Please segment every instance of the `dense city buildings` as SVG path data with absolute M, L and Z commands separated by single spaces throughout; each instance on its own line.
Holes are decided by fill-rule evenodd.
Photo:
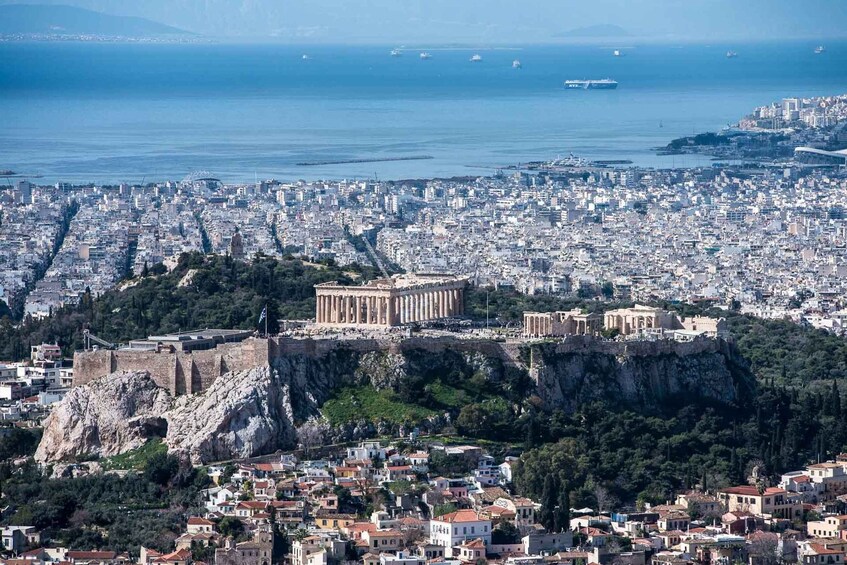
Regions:
M 162 262 L 172 267 L 181 252 L 199 249 L 239 257 L 297 255 L 311 261 L 397 266 L 409 273 L 451 273 L 468 279 L 471 285 L 510 288 L 526 293 L 649 302 L 659 300 L 711 303 L 766 317 L 787 317 L 840 332 L 846 318 L 843 275 L 847 271 L 846 176 L 843 170 L 792 165 L 781 168 L 722 167 L 667 170 L 582 167 L 457 180 L 433 180 L 414 184 L 372 181 L 299 183 L 262 182 L 257 185 L 216 185 L 211 189 L 170 183 L 140 187 L 35 187 L 33 203 L 24 205 L 10 192 L 4 201 L 3 246 L 20 246 L 22 240 L 11 235 L 13 229 L 32 237 L 30 253 L 2 252 L 4 301 L 12 307 L 26 303 L 26 313 L 42 317 L 59 305 L 78 302 L 87 289 L 95 296 L 114 286 L 123 277 Z M 78 207 L 65 236 L 62 223 L 70 206 Z M 52 249 L 61 233 L 63 242 L 54 259 Z

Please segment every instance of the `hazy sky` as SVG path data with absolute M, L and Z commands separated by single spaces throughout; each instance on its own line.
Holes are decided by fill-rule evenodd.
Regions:
M 811 40 L 847 36 L 847 0 L 0 0 L 0 3 L 68 4 L 118 15 L 140 16 L 192 31 L 225 37 L 261 40 L 271 37 L 293 42 L 345 43 L 349 42 L 429 44 L 452 42 L 518 43 L 558 41 L 563 33 L 574 28 L 607 24 L 621 26 L 634 37 L 675 41 L 807 38 Z

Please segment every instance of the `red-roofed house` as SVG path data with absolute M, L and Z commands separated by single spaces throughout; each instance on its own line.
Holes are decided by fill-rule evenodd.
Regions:
M 215 523 L 202 517 L 191 516 L 187 522 L 187 532 L 191 534 L 204 533 L 211 533 L 215 531 Z
M 187 565 L 191 557 L 191 550 L 183 548 L 168 554 L 165 554 L 153 559 L 151 562 L 152 565 Z
M 491 544 L 491 520 L 483 517 L 472 510 L 464 509 L 433 518 L 430 522 L 430 543 L 441 546 L 445 548 L 445 555 L 454 556 L 453 548 L 464 541 L 480 538 L 484 544 Z
M 414 481 L 416 478 L 416 474 L 411 465 L 398 465 L 392 466 L 386 465 L 384 470 L 386 479 L 393 482 L 394 481 L 403 480 Z
M 458 546 L 458 553 L 457 557 L 463 562 L 474 563 L 480 559 L 484 559 L 486 554 L 486 544 L 482 539 L 478 538 L 473 540 L 465 542 Z
M 118 554 L 113 551 L 67 551 L 66 558 L 72 565 L 123 565 L 130 562 L 129 557 L 125 554 Z
M 746 511 L 756 515 L 771 515 L 778 518 L 791 519 L 799 518 L 802 513 L 801 503 L 788 496 L 788 492 L 783 489 L 774 487 L 766 488 L 761 494 L 756 486 L 743 485 L 718 490 L 717 496 L 728 512 L 741 511 Z
M 239 501 L 235 507 L 235 515 L 240 518 L 248 518 L 253 516 L 258 513 L 263 513 L 267 512 L 268 506 L 268 502 L 264 501 Z
M 807 542 L 799 549 L 798 554 L 799 561 L 805 565 L 842 565 L 844 562 L 844 553 L 841 549 L 829 548 L 821 543 Z

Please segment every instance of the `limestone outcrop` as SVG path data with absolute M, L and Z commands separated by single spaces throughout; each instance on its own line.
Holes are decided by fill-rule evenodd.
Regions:
M 72 390 L 47 419 L 43 437 L 36 453 L 36 460 L 43 463 L 65 461 L 89 457 L 108 457 L 135 449 L 152 437 L 162 437 L 170 452 L 190 459 L 195 464 L 259 455 L 295 445 L 296 437 L 288 386 L 274 369 L 267 366 L 250 370 L 223 374 L 206 392 L 173 398 L 145 372 L 114 373 Z
M 165 441 L 170 451 L 187 455 L 194 464 L 253 456 L 296 446 L 296 436 L 288 384 L 270 367 L 265 366 L 242 372 L 227 373 L 218 378 L 208 390 L 201 394 L 180 396 L 174 402 L 173 406 L 164 416 L 168 422 L 168 430 Z
M 537 397 L 545 409 L 572 411 L 597 400 L 637 411 L 651 411 L 669 403 L 699 401 L 739 406 L 755 392 L 755 379 L 732 343 L 721 340 L 696 340 L 692 342 L 619 342 L 584 338 L 530 343 L 411 338 L 399 342 L 304 340 L 279 348 L 269 361 L 244 370 L 226 371 L 193 394 L 168 391 L 152 375 L 142 371 L 112 373 L 73 389 L 48 418 L 43 438 L 35 457 L 42 462 L 66 461 L 88 456 L 108 457 L 136 448 L 152 436 L 163 437 L 170 451 L 200 463 L 256 456 L 297 446 L 296 424 L 320 417 L 320 408 L 337 387 L 366 386 L 395 389 L 414 380 L 419 385 L 431 379 L 473 379 L 494 384 L 524 370 L 536 385 L 526 393 Z M 400 431 L 383 422 L 359 421 L 339 425 L 325 434 L 327 439 L 341 441 Z M 457 415 L 447 413 L 415 425 L 426 431 L 437 431 Z
M 40 462 L 55 462 L 93 456 L 108 457 L 134 449 L 144 444 L 150 437 L 163 435 L 167 427 L 163 414 L 170 408 L 171 398 L 167 391 L 158 387 L 146 372 L 121 372 L 93 382 L 86 386 L 72 389 L 46 419 L 43 436 L 34 458 Z

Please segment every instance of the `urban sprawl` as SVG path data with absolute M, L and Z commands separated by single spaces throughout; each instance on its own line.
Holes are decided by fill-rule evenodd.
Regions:
M 489 177 L 391 182 L 375 180 L 225 184 L 206 172 L 146 186 L 42 185 L 19 179 L 0 192 L 0 296 L 15 318 L 45 318 L 61 307 L 98 296 L 160 264 L 171 270 L 185 252 L 225 254 L 245 261 L 257 255 L 388 267 L 408 273 L 353 286 L 317 284 L 317 307 L 311 335 L 325 337 L 333 331 L 369 330 L 462 315 L 466 284 L 585 299 L 633 301 L 637 306 L 604 312 L 525 312 L 523 327 L 509 337 L 526 340 L 616 331 L 617 339 L 724 337 L 724 320 L 683 316 L 640 304 L 670 301 L 713 304 L 766 318 L 786 319 L 847 335 L 847 157 L 836 146 L 846 139 L 847 97 L 792 99 L 757 109 L 738 126 L 752 135 L 776 129 L 797 157 L 785 162 L 667 170 L 606 167 L 559 161 Z M 188 518 L 170 554 L 142 548 L 139 557 L 108 551 L 78 551 L 43 543 L 42 533 L 30 525 L 3 526 L 1 543 L 11 565 L 100 564 L 188 565 L 195 549 L 213 544 L 215 564 L 269 564 L 280 525 L 291 546 L 285 562 L 298 565 L 358 562 L 368 565 L 480 564 L 657 565 L 748 562 L 757 565 L 796 561 L 811 565 L 841 565 L 847 554 L 847 454 L 782 475 L 779 485 L 767 486 L 754 470 L 745 485 L 680 492 L 665 504 L 618 508 L 598 491 L 596 508 L 562 508 L 515 495 L 511 483 L 515 457 L 493 456 L 479 445 L 457 445 L 410 430 L 400 441 L 366 441 L 343 447 L 302 446 L 302 451 L 206 467 L 214 486 L 203 491 L 204 512 Z M 0 366 L 0 416 L 6 422 L 41 421 L 73 383 L 73 369 L 64 366 L 58 345 L 32 345 L 29 361 L 11 360 Z M 78 463 L 67 471 L 83 475 L 96 469 L 98 463 Z M 234 521 L 250 540 L 236 543 L 230 533 Z M 364 510 L 363 499 L 379 490 L 380 504 Z M 461 472 L 441 473 L 446 461 L 460 462 Z

